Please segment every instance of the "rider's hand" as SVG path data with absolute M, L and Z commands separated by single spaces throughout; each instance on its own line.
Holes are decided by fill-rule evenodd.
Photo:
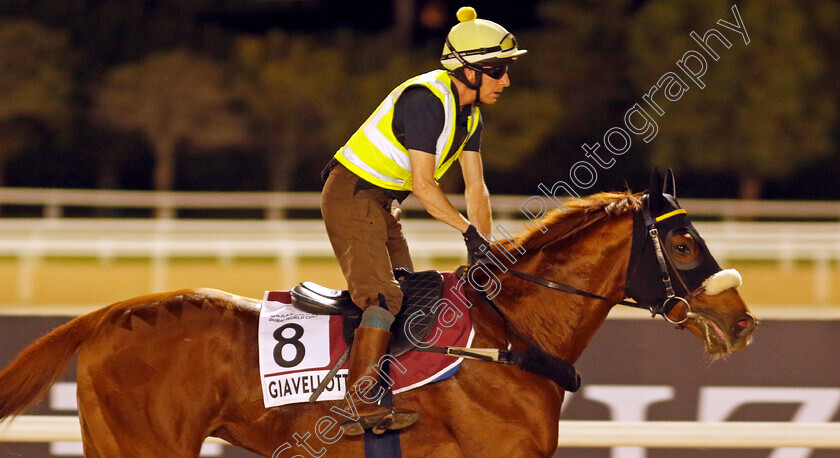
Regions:
M 475 227 L 471 224 L 463 235 L 468 254 L 468 264 L 474 264 L 479 260 L 485 257 L 485 253 L 490 253 L 490 243 L 479 233 Z

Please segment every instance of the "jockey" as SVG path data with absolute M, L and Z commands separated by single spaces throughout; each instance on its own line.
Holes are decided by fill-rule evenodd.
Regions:
M 518 49 L 515 37 L 499 24 L 478 18 L 474 8 L 464 6 L 456 14 L 460 22 L 449 31 L 440 60 L 446 70 L 435 70 L 409 79 L 393 90 L 366 121 L 337 152 L 322 173 L 325 184 L 322 194 L 321 209 L 327 232 L 348 285 L 353 302 L 364 311 L 351 348 L 347 393 L 358 410 L 360 418 L 342 425 L 348 435 L 362 434 L 368 428 L 380 434 L 388 429 L 401 429 L 414 423 L 419 416 L 413 411 L 384 407 L 376 404 L 380 390 L 376 367 L 387 350 L 390 337 L 389 329 L 402 304 L 403 294 L 392 270 L 401 267 L 413 269 L 408 247 L 399 222 L 400 210 L 391 206 L 395 199 L 400 204 L 412 191 L 430 215 L 460 231 L 464 236 L 470 261 L 477 259 L 488 246 L 486 239 L 492 229 L 489 194 L 484 181 L 480 145 L 483 124 L 478 106 L 495 104 L 505 88 L 509 86 L 508 65 L 527 51 Z M 468 220 L 455 208 L 437 185 L 437 181 L 456 160 L 460 162 L 464 178 Z

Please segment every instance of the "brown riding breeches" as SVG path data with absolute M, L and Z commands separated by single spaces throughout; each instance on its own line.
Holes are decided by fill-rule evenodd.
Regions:
M 379 188 L 355 190 L 358 177 L 340 164 L 332 169 L 322 192 L 321 209 L 327 233 L 347 283 L 353 302 L 363 309 L 380 304 L 379 294 L 383 295 L 391 313 L 396 314 L 401 307 L 403 295 L 393 273 L 395 267 L 413 268 L 407 243 L 396 215 L 398 210 L 391 208 L 393 200 Z

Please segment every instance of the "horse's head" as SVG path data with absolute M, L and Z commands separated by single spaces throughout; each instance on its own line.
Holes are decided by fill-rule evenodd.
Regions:
M 707 352 L 712 355 L 721 355 L 744 348 L 749 342 L 756 323 L 736 289 L 741 283 L 741 277 L 735 269 L 722 270 L 676 200 L 673 173 L 669 170 L 664 179 L 654 170 L 649 191 L 644 197 L 643 209 L 634 216 L 632 247 L 625 291 L 625 295 L 650 308 L 652 312 L 661 314 L 668 320 L 688 329 L 705 340 Z

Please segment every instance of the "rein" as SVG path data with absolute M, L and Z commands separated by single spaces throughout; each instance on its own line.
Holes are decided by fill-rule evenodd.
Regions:
M 567 293 L 600 300 L 616 304 L 631 306 L 637 308 L 647 308 L 635 302 L 622 300 L 618 301 L 587 291 L 565 284 L 556 282 L 540 277 L 529 274 L 518 270 L 510 269 L 510 273 L 524 279 L 548 288 Z

